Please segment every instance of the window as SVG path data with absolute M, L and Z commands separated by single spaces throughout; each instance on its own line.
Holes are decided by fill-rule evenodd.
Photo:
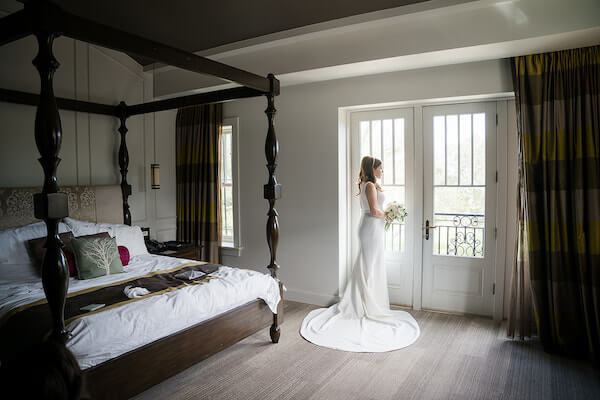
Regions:
M 222 243 L 233 243 L 234 238 L 233 227 L 233 208 L 232 179 L 232 125 L 223 125 L 221 139 L 221 169 L 220 173 L 221 179 L 221 203 L 222 225 Z
M 239 218 L 237 150 L 237 142 L 238 118 L 227 118 L 223 120 L 221 135 L 220 164 L 220 174 L 221 184 L 220 191 L 221 199 L 222 247 L 225 249 L 236 249 L 239 251 L 224 251 L 223 255 L 239 255 L 240 241 Z

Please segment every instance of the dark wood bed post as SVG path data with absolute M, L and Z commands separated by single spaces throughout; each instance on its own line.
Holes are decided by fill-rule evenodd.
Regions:
M 65 342 L 69 335 L 65 327 L 64 312 L 69 276 L 67 265 L 62 248 L 62 243 L 58 235 L 58 223 L 61 218 L 68 216 L 68 205 L 67 194 L 59 192 L 56 174 L 60 159 L 58 155 L 61 147 L 62 131 L 60 117 L 53 91 L 53 75 L 59 65 L 52 52 L 53 41 L 56 35 L 51 30 L 47 29 L 43 19 L 46 9 L 44 2 L 35 2 L 41 7 L 36 7 L 33 16 L 40 22 L 33 25 L 41 28 L 34 32 L 39 46 L 38 53 L 33 62 L 39 73 L 41 84 L 40 96 L 35 119 L 35 140 L 40 156 L 39 160 L 44 172 L 44 182 L 42 192 L 34 195 L 34 212 L 36 217 L 45 221 L 47 228 L 46 250 L 42 264 L 42 281 L 45 294 L 51 311 L 53 326 L 51 337 L 60 341 Z
M 264 198 L 268 200 L 269 204 L 268 218 L 266 226 L 266 235 L 270 253 L 270 262 L 268 267 L 273 278 L 277 278 L 277 270 L 280 268 L 276 261 L 276 257 L 279 235 L 278 214 L 275 208 L 275 203 L 277 199 L 281 198 L 281 185 L 277 183 L 275 175 L 275 170 L 277 166 L 276 162 L 279 146 L 274 127 L 274 118 L 276 111 L 274 104 L 274 100 L 276 89 L 274 86 L 276 81 L 273 74 L 268 74 L 271 85 L 270 93 L 266 95 L 268 102 L 268 106 L 265 112 L 268 119 L 268 131 L 265 143 L 265 153 L 269 175 L 268 183 L 264 187 Z M 270 335 L 273 343 L 277 343 L 280 337 L 279 314 L 273 314 L 273 323 L 270 329 Z
M 124 224 L 131 226 L 131 216 L 130 207 L 128 203 L 128 198 L 132 192 L 131 186 L 127 181 L 127 176 L 129 161 L 129 156 L 126 141 L 126 135 L 128 131 L 126 127 L 127 111 L 127 106 L 124 102 L 120 102 L 118 106 L 118 111 L 120 123 L 118 130 L 120 134 L 119 160 L 119 164 L 121 176 L 121 182 L 120 184 L 122 192 L 123 208 Z

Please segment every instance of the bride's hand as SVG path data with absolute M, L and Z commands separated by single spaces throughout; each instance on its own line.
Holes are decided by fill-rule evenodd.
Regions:
M 384 214 L 384 218 L 386 222 L 391 223 L 392 223 L 392 219 L 386 214 Z

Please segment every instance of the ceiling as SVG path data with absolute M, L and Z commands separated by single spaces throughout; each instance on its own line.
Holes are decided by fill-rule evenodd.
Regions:
M 454 64 L 492 60 L 520 55 L 588 46 L 600 44 L 600 0 L 406 0 L 237 0 L 224 0 L 213 2 L 198 0 L 53 0 L 69 12 L 260 75 L 274 73 L 284 86 Z M 198 74 L 134 57 L 153 77 L 153 92 L 158 99 L 226 87 L 233 84 L 214 77 Z M 0 16 L 19 10 L 26 0 L 0 0 Z
M 190 0 L 104 0 L 100 1 L 84 0 L 55 0 L 63 9 L 77 15 L 191 52 L 195 52 L 274 33 L 360 14 L 425 2 L 426 0 L 280 0 L 228 0 L 212 1 Z M 137 61 L 145 66 L 153 61 L 134 56 Z

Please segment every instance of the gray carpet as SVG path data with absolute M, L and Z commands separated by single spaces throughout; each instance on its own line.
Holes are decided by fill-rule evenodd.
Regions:
M 280 343 L 275 345 L 270 343 L 267 330 L 258 333 L 138 395 L 135 399 L 239 399 L 248 400 L 279 399 L 334 399 L 338 400 L 355 399 L 560 399 L 600 399 L 600 372 L 585 362 L 566 359 L 544 353 L 538 342 L 517 342 L 504 339 L 505 326 L 499 326 L 489 319 L 448 315 L 430 312 L 410 312 L 420 324 L 422 333 L 418 341 L 408 348 L 386 353 L 350 353 L 318 347 L 304 340 L 299 334 L 299 327 L 305 315 L 316 307 L 300 303 L 287 302 Z

